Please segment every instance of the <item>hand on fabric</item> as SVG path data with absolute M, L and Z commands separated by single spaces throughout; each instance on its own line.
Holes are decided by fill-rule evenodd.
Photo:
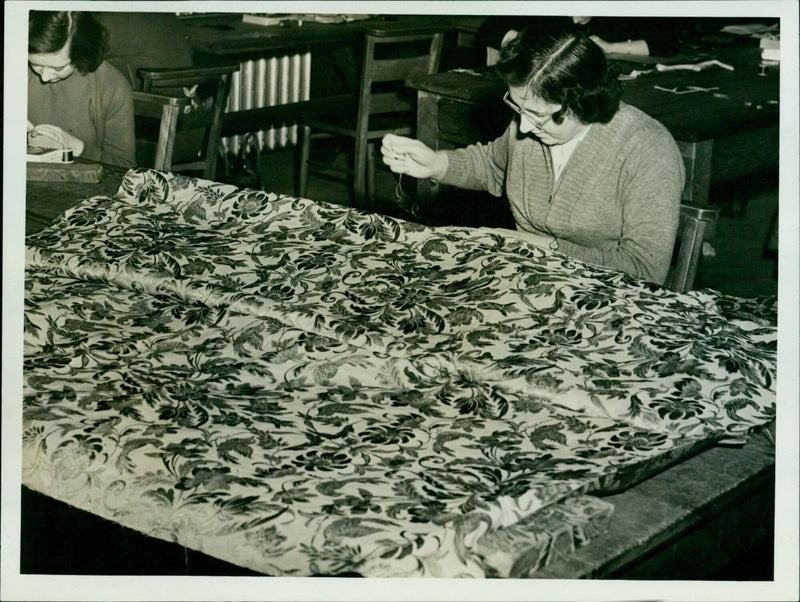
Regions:
M 84 149 L 84 142 L 73 136 L 63 129 L 57 126 L 49 124 L 43 124 L 34 127 L 28 131 L 28 145 L 46 148 L 65 148 L 73 150 L 73 156 L 80 156 Z
M 394 173 L 405 174 L 418 178 L 426 178 L 441 179 L 447 171 L 448 163 L 447 155 L 443 152 L 433 150 L 418 140 L 392 134 L 386 134 L 382 140 L 381 152 L 383 156 L 383 161 Z

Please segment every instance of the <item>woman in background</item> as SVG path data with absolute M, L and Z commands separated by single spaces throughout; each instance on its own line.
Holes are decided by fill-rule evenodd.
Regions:
M 582 33 L 599 45 L 605 54 L 640 56 L 669 57 L 676 54 L 689 20 L 669 17 L 606 17 L 531 16 L 527 17 L 489 17 L 483 22 L 476 35 L 476 46 L 485 56 L 486 64 L 492 65 L 497 61 L 503 41 L 509 34 L 514 35 L 524 28 L 533 34 L 550 38 L 556 38 L 566 34 Z
M 434 151 L 419 141 L 390 134 L 384 137 L 382 147 L 383 161 L 396 173 L 438 180 L 445 184 L 507 196 L 517 229 L 505 233 L 588 263 L 601 265 L 663 285 L 669 268 L 677 228 L 684 177 L 683 162 L 676 143 L 663 125 L 638 109 L 620 102 L 620 86 L 600 47 L 583 34 L 569 34 L 553 41 L 526 29 L 504 46 L 495 69 L 509 87 L 504 100 L 518 116 L 497 140 L 451 151 Z
M 28 142 L 31 146 L 72 149 L 75 156 L 125 167 L 135 166 L 135 144 L 133 98 L 130 84 L 120 72 L 104 60 L 108 47 L 107 32 L 90 13 L 69 11 L 31 11 L 29 17 L 28 52 Z

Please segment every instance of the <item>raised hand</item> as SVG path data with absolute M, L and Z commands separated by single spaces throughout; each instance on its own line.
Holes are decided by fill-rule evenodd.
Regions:
M 394 173 L 405 174 L 418 178 L 429 178 L 438 179 L 442 178 L 447 170 L 448 164 L 447 155 L 441 151 L 434 151 L 418 140 L 392 134 L 386 134 L 382 140 L 381 152 L 383 156 L 383 161 Z

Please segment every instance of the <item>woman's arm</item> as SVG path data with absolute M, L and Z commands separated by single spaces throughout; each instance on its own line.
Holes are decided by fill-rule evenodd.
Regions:
M 603 49 L 606 54 L 612 53 L 637 55 L 646 55 L 658 57 L 670 56 L 677 53 L 682 33 L 682 20 L 677 18 L 663 17 L 595 17 L 589 23 L 587 32 Z M 630 40 L 630 53 L 629 51 L 628 40 Z
M 383 136 L 381 150 L 384 162 L 396 173 L 404 173 L 419 178 L 430 178 L 438 180 L 443 183 L 474 190 L 485 190 L 496 196 L 502 196 L 505 179 L 505 172 L 508 161 L 508 150 L 509 131 L 516 128 L 513 122 L 502 136 L 489 144 L 478 143 L 455 151 L 434 151 L 418 140 L 390 134 Z
M 630 39 L 625 41 L 615 42 L 608 42 L 595 35 L 589 37 L 602 49 L 605 54 L 615 54 L 641 56 L 648 56 L 650 52 L 647 41 L 643 39 Z
M 451 185 L 466 189 L 487 191 L 494 196 L 501 196 L 504 190 L 510 145 L 509 141 L 516 132 L 516 121 L 512 121 L 502 136 L 486 144 L 477 143 L 464 148 L 446 152 L 448 159 L 447 171 L 441 179 L 442 183 Z
M 99 161 L 125 167 L 132 167 L 136 165 L 133 97 L 130 85 L 123 75 L 115 69 L 111 68 L 108 75 L 101 84 L 102 88 L 103 104 L 102 117 L 104 121 L 103 128 L 103 137 L 100 143 L 101 156 Z

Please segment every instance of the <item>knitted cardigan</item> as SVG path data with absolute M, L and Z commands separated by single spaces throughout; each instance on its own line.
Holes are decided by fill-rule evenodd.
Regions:
M 449 167 L 441 182 L 464 188 L 488 191 L 497 197 L 506 192 L 518 230 L 556 236 L 558 251 L 576 259 L 629 273 L 659 284 L 664 284 L 670 264 L 678 222 L 681 194 L 684 184 L 684 165 L 677 145 L 664 126 L 635 107 L 623 104 L 609 123 L 592 125 L 564 168 L 558 181 L 554 181 L 550 149 L 533 136 L 520 134 L 517 119 L 513 120 L 503 135 L 494 141 L 448 152 Z

